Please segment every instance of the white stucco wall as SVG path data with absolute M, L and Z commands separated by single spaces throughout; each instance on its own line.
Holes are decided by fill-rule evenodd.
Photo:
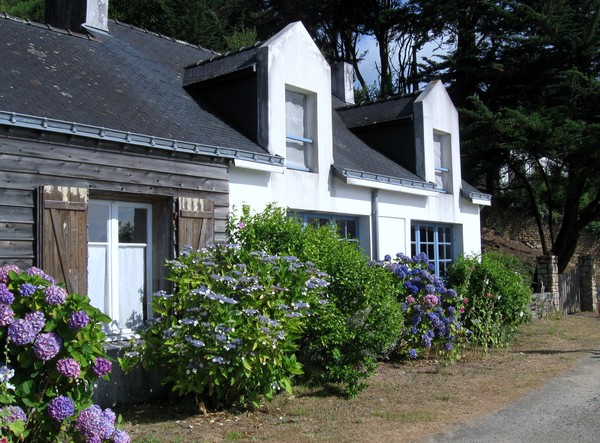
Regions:
M 402 252 L 410 255 L 410 227 L 413 220 L 457 225 L 455 255 L 466 253 L 479 253 L 481 249 L 479 206 L 470 203 L 460 197 L 461 177 L 458 114 L 441 82 L 431 83 L 415 102 L 415 127 L 417 150 L 423 153 L 417 160 L 427 181 L 435 182 L 433 151 L 433 133 L 438 131 L 449 135 L 451 143 L 452 194 L 410 195 L 410 190 L 406 188 L 401 192 L 351 185 L 334 176 L 330 168 L 333 163 L 331 108 L 331 83 L 329 66 L 301 23 L 293 23 L 261 46 L 261 60 L 259 64 L 259 104 L 259 116 L 267 121 L 259 126 L 259 139 L 271 154 L 286 157 L 285 88 L 314 95 L 317 120 L 315 141 L 318 152 L 318 165 L 315 171 L 308 172 L 282 168 L 277 172 L 249 170 L 235 165 L 230 168 L 230 203 L 232 207 L 247 204 L 258 212 L 271 202 L 297 211 L 318 212 L 358 217 L 361 246 L 370 254 L 377 250 L 377 258 Z M 378 215 L 376 223 L 371 215 L 374 210 Z M 375 231 L 379 238 L 372 238 Z

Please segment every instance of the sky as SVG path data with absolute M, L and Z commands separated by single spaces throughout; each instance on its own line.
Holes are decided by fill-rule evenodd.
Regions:
M 363 60 L 359 65 L 360 70 L 367 84 L 371 85 L 378 79 L 378 75 L 376 65 L 379 65 L 379 60 L 377 44 L 376 40 L 370 36 L 362 36 L 358 44 L 359 53 L 367 51 Z M 432 42 L 425 45 L 422 50 L 418 51 L 417 57 L 419 64 L 423 59 L 423 57 L 431 57 L 433 54 L 437 44 Z M 356 81 L 355 87 L 359 88 L 360 86 Z

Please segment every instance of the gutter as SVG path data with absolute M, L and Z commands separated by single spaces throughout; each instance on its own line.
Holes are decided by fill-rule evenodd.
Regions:
M 91 125 L 46 118 L 12 112 L 0 111 L 0 125 L 31 129 L 78 136 L 99 140 L 103 140 L 122 143 L 173 152 L 179 152 L 194 155 L 202 155 L 212 157 L 232 159 L 238 159 L 260 164 L 284 168 L 284 157 L 258 153 L 232 148 L 198 143 L 194 143 L 112 129 Z
M 380 174 L 346 168 L 341 168 L 334 166 L 334 172 L 348 184 L 372 188 L 388 190 L 398 192 L 403 192 L 418 195 L 431 196 L 435 197 L 440 195 L 440 191 L 434 183 L 401 178 Z

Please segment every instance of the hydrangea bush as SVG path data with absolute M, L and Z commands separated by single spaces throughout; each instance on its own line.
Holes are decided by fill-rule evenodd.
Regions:
M 16 441 L 46 442 L 51 441 L 99 442 L 112 441 L 118 443 L 129 442 L 129 437 L 124 431 L 115 431 L 116 417 L 109 409 L 104 410 L 102 419 L 88 417 L 87 409 L 100 407 L 92 405 L 91 397 L 94 384 L 99 377 L 107 378 L 112 364 L 105 354 L 103 345 L 106 339 L 101 329 L 101 322 L 111 322 L 109 318 L 91 305 L 88 297 L 77 294 L 70 294 L 40 269 L 33 267 L 23 271 L 13 264 L 0 267 L 0 394 L 0 434 Z
M 262 398 L 270 399 L 280 388 L 291 392 L 291 377 L 302 373 L 302 366 L 296 359 L 297 342 L 308 318 L 328 308 L 322 291 L 327 287 L 326 275 L 318 271 L 311 263 L 303 262 L 292 256 L 278 256 L 246 251 L 233 244 L 212 246 L 199 251 L 184 250 L 177 259 L 168 263 L 168 277 L 175 285 L 175 292 L 158 291 L 153 298 L 152 309 L 155 319 L 141 334 L 143 340 L 120 361 L 125 370 L 132 369 L 141 357 L 148 368 L 168 368 L 162 381 L 171 385 L 178 394 L 194 394 L 201 400 L 215 406 L 230 406 L 247 407 L 259 404 Z
M 460 297 L 455 290 L 446 288 L 442 279 L 434 274 L 434 270 L 425 253 L 421 253 L 411 258 L 399 252 L 394 259 L 388 254 L 383 261 L 373 263 L 383 267 L 396 277 L 396 293 L 405 314 L 405 324 L 397 345 L 397 350 L 402 356 L 412 359 L 436 353 L 453 361 L 459 360 L 469 331 L 462 326 L 461 316 L 465 309 L 466 300 Z

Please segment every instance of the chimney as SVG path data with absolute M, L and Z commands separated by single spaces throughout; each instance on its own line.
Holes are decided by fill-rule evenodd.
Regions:
M 74 32 L 83 32 L 85 27 L 102 30 L 108 32 L 108 0 L 46 0 L 45 5 L 45 20 L 47 24 L 57 28 L 68 29 Z
M 351 64 L 344 62 L 338 62 L 333 64 L 331 68 L 332 86 L 332 94 L 343 101 L 348 104 L 354 104 L 354 89 L 353 85 L 354 81 L 354 72 Z

